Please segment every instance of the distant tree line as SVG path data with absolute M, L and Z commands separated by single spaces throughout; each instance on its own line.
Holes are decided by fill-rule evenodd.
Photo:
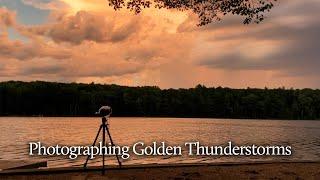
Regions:
M 0 83 L 0 116 L 36 116 L 40 115 L 47 116 L 92 116 L 101 105 L 111 105 L 113 109 L 113 116 L 138 116 L 161 117 L 197 117 L 220 118 L 239 118 L 272 119 L 320 119 L 320 90 L 304 89 L 287 89 L 283 88 L 273 89 L 255 89 L 251 88 L 243 89 L 234 89 L 218 87 L 213 87 L 209 88 L 199 85 L 194 88 L 184 89 L 161 89 L 157 87 L 130 87 L 114 85 L 89 84 L 41 82 L 42 81 L 28 82 L 9 81 Z

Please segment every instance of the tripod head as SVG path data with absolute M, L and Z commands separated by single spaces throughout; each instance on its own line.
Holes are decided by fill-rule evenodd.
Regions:
M 100 115 L 103 119 L 104 118 L 108 119 L 112 113 L 112 108 L 109 106 L 103 106 L 98 110 L 99 111 L 94 114 Z

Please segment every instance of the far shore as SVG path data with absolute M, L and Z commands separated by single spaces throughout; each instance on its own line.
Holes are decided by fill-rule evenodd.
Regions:
M 103 176 L 99 167 L 92 167 L 85 170 L 83 168 L 79 167 L 52 169 L 24 170 L 14 170 L 3 172 L 0 171 L 0 179 L 13 179 L 11 180 L 20 179 L 66 179 L 79 180 L 96 179 L 320 179 L 320 162 L 263 162 L 259 163 L 226 163 L 204 164 L 166 164 L 132 165 L 124 166 L 120 169 L 116 166 L 108 166 Z

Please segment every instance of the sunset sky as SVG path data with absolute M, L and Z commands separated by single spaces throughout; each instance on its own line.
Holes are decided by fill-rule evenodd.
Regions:
M 137 86 L 154 85 L 164 88 L 194 87 L 198 84 L 203 84 L 207 86 L 220 86 L 237 88 L 256 87 L 262 88 L 267 87 L 320 88 L 320 0 L 281 0 L 276 3 L 276 7 L 266 14 L 267 18 L 262 24 L 243 25 L 241 18 L 234 16 L 228 16 L 220 22 L 215 22 L 203 27 L 197 27 L 197 17 L 189 12 L 180 12 L 165 10 L 148 9 L 137 15 L 125 9 L 115 12 L 105 0 L 0 0 L 0 81 L 15 80 L 31 81 L 36 80 L 67 82 L 89 82 Z

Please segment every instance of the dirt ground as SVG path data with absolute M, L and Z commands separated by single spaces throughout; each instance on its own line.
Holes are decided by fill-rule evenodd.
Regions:
M 76 172 L 61 172 L 52 171 L 37 173 L 38 172 L 33 173 L 7 174 L 0 174 L 0 179 L 10 179 L 41 180 L 45 179 L 60 180 L 72 180 L 119 179 L 173 179 L 177 180 L 192 179 L 275 179 L 292 179 L 296 180 L 301 179 L 309 179 L 320 180 L 320 162 L 308 163 L 300 162 L 302 163 L 266 163 L 256 164 L 216 165 L 197 165 L 181 166 L 173 165 L 154 167 L 141 167 L 117 169 L 107 169 L 105 175 L 102 175 L 101 171 L 96 170 L 84 172 L 80 170 Z

